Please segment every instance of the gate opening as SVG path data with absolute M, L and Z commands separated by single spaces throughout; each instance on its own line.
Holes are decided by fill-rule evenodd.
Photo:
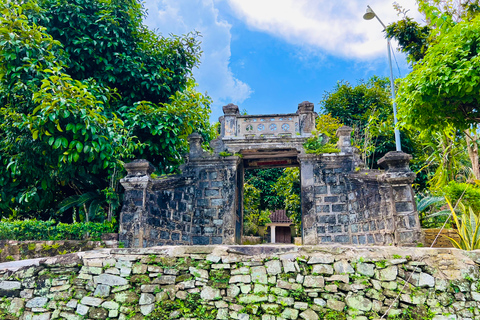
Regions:
M 243 224 L 242 243 L 294 243 L 294 238 L 301 237 L 301 225 L 300 170 L 297 158 L 298 151 L 293 149 L 275 150 L 249 150 L 243 154 L 243 188 L 241 201 L 243 212 Z

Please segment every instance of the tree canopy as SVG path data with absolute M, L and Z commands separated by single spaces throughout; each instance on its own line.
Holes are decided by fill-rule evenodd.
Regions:
M 423 129 L 428 128 L 439 128 L 449 123 L 460 129 L 466 129 L 480 121 L 479 101 L 480 103 L 480 15 L 470 21 L 462 21 L 450 28 L 448 32 L 440 35 L 434 45 L 430 46 L 423 59 L 414 66 L 413 71 L 400 81 L 400 85 L 398 93 L 399 115 L 403 124 Z
M 123 169 L 122 162 L 135 157 L 142 157 L 152 162 L 162 174 L 175 171 L 188 147 L 185 138 L 194 130 L 200 132 L 208 142 L 214 133 L 208 121 L 210 98 L 197 92 L 190 72 L 199 62 L 200 50 L 198 36 L 194 34 L 167 38 L 156 34 L 143 25 L 145 10 L 137 0 L 110 0 L 104 1 L 82 0 L 39 0 L 38 2 L 8 1 L 0 4 L 0 100 L 0 214 L 4 216 L 14 214 L 50 217 L 57 215 L 59 203 L 65 209 L 77 204 L 83 211 L 83 218 L 111 219 L 115 209 L 119 206 L 121 193 L 118 182 Z

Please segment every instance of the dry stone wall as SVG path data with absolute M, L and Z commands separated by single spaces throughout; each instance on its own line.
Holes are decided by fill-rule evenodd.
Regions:
M 267 320 L 298 319 L 308 320 L 323 319 L 375 319 L 386 313 L 399 319 L 480 319 L 480 279 L 479 274 L 480 252 L 465 252 L 454 249 L 401 248 L 387 247 L 357 247 L 239 246 L 178 246 L 140 249 L 109 249 L 65 255 L 42 260 L 13 262 L 1 264 L 0 287 L 0 318 L 5 319 L 40 320 L 59 319 L 247 319 Z

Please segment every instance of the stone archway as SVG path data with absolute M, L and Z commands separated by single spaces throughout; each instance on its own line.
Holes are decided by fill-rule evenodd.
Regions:
M 158 245 L 207 245 L 240 243 L 243 215 L 243 169 L 253 166 L 299 166 L 301 171 L 302 227 L 303 244 L 337 243 L 346 244 L 380 244 L 413 245 L 420 241 L 421 231 L 411 186 L 414 176 L 407 165 L 412 156 L 399 152 L 390 152 L 378 162 L 388 170 L 384 171 L 362 169 L 356 149 L 350 145 L 351 128 L 341 127 L 337 132 L 339 153 L 331 154 L 306 154 L 303 145 L 315 126 L 316 115 L 311 102 L 301 102 L 296 113 L 265 115 L 240 115 L 236 105 L 230 104 L 223 108 L 224 114 L 220 119 L 221 135 L 211 142 L 213 154 L 203 151 L 201 137 L 194 133 L 189 137 L 190 151 L 187 161 L 181 168 L 183 174 L 157 179 L 151 178 L 152 167 L 147 161 L 138 160 L 125 165 L 128 175 L 121 181 L 126 191 L 120 219 L 120 239 L 128 247 L 144 247 Z

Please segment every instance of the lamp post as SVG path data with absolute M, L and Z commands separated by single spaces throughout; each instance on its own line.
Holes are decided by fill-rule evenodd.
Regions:
M 394 122 L 394 127 L 396 147 L 396 151 L 401 151 L 400 133 L 398 129 L 397 122 L 397 112 L 395 98 L 395 93 L 393 73 L 392 63 L 391 56 L 391 47 L 390 38 L 387 38 L 387 47 L 389 63 L 390 73 L 391 93 L 393 102 Z M 385 30 L 387 28 L 384 24 L 374 12 L 368 4 L 367 6 L 366 13 L 362 16 L 366 20 L 372 20 L 375 16 Z

